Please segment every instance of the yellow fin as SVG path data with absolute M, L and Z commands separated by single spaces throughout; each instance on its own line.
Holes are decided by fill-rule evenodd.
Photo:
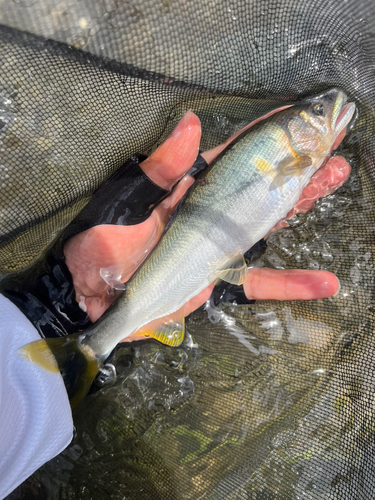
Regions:
M 167 316 L 160 318 L 158 318 L 139 328 L 135 333 L 135 335 L 144 335 L 153 338 L 166 345 L 176 347 L 180 345 L 184 339 L 185 327 L 185 322 L 182 309 L 179 310 Z
M 33 363 L 37 364 L 46 370 L 50 372 L 57 373 L 60 371 L 55 357 L 52 352 L 46 340 L 42 339 L 28 344 L 19 349 L 18 352 L 21 356 Z M 61 340 L 58 338 L 53 339 L 49 339 L 51 343 L 51 340 L 55 342 Z
M 60 370 L 73 409 L 80 403 L 87 393 L 100 367 L 99 361 L 90 347 L 81 343 L 79 334 L 75 334 L 64 337 L 43 339 L 31 343 L 24 346 L 18 350 L 19 354 L 30 361 L 39 365 L 47 371 L 58 373 Z
M 312 160 L 310 156 L 302 156 L 304 157 L 296 158 L 288 162 L 285 162 L 281 167 L 282 173 L 285 174 L 283 175 L 296 173 L 303 169 L 308 167 L 312 165 Z
M 238 254 L 229 264 L 227 268 L 219 270 L 215 273 L 216 278 L 227 282 L 231 284 L 242 285 L 246 280 L 248 275 L 248 271 L 245 259 L 242 254 Z

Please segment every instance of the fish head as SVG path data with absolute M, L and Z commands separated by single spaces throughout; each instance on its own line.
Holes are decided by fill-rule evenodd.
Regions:
M 355 104 L 351 103 L 347 103 L 347 96 L 340 90 L 336 89 L 332 89 L 328 91 L 290 108 L 290 116 L 287 125 L 291 145 L 295 153 L 302 156 L 307 155 L 313 158 L 325 156 L 329 154 L 334 144 L 336 139 L 349 123 L 354 115 L 356 108 Z

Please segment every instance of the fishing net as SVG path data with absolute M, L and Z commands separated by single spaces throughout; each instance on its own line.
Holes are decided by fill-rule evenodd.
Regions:
M 0 0 L 0 271 L 3 276 L 20 271 L 38 260 L 85 204 L 94 190 L 134 153 L 150 154 L 167 136 L 189 108 L 201 118 L 203 132 L 201 150 L 213 147 L 249 122 L 281 104 L 334 87 L 342 88 L 358 108 L 358 120 L 338 151 L 352 164 L 350 180 L 335 193 L 318 202 L 313 212 L 295 217 L 288 228 L 270 236 L 265 251 L 251 256 L 253 264 L 279 268 L 328 269 L 340 277 L 341 291 L 335 298 L 309 302 L 261 302 L 239 305 L 227 303 L 228 293 L 205 311 L 198 311 L 188 319 L 186 340 L 180 348 L 169 348 L 151 341 L 127 346 L 116 352 L 117 381 L 90 395 L 75 416 L 76 431 L 72 444 L 11 494 L 8 499 L 239 499 L 243 500 L 338 499 L 370 499 L 374 493 L 375 422 L 374 253 L 375 211 L 374 207 L 375 11 L 371 0 L 242 1 L 124 0 Z

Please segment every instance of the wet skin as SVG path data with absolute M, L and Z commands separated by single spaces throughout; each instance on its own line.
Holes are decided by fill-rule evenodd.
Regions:
M 171 189 L 180 178 L 180 183 L 169 197 L 159 204 L 148 219 L 140 224 L 133 226 L 101 225 L 89 229 L 73 237 L 65 244 L 64 251 L 68 267 L 72 275 L 78 302 L 85 305 L 90 320 L 94 322 L 100 317 L 121 292 L 108 293 L 108 284 L 100 277 L 100 268 L 113 268 L 125 283 L 143 261 L 162 235 L 165 226 L 179 201 L 186 191 L 195 182 L 192 177 L 184 175 L 195 161 L 198 151 L 201 134 L 200 121 L 194 113 L 188 112 L 165 142 L 141 165 L 142 170 L 157 184 L 164 189 Z M 250 299 L 305 300 L 324 298 L 334 295 L 339 289 L 338 279 L 329 271 L 289 270 L 278 270 L 263 268 L 254 268 L 249 270 L 248 280 L 243 285 L 246 296 Z M 285 220 L 300 212 L 304 213 L 313 207 L 318 198 L 331 193 L 346 181 L 350 173 L 350 167 L 343 157 L 336 156 L 328 161 L 312 178 L 310 183 L 304 190 L 298 203 L 285 219 L 277 224 L 273 230 L 286 226 Z M 184 305 L 184 315 L 188 315 L 203 304 L 210 297 L 214 284 Z M 225 143 L 201 155 L 210 163 L 235 138 L 238 133 Z M 333 149 L 337 147 L 345 135 L 345 129 L 336 140 Z M 132 340 L 130 336 L 125 341 Z

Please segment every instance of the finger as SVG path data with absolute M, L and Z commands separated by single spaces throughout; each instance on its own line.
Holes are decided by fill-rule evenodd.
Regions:
M 339 281 L 335 275 L 327 271 L 286 270 L 277 270 L 265 268 L 253 268 L 249 270 L 249 274 L 247 279 L 243 286 L 247 298 L 261 300 L 310 300 L 330 297 L 336 294 L 339 289 Z
M 351 168 L 344 158 L 338 156 L 330 159 L 324 167 L 316 172 L 312 177 L 308 186 L 303 191 L 300 199 L 295 207 L 297 213 L 305 213 L 314 206 L 317 199 L 331 194 L 345 183 L 349 176 L 351 171 Z
M 346 134 L 347 128 L 345 127 L 338 136 L 334 142 L 333 147 L 332 145 L 332 150 L 333 152 L 337 148 L 344 138 Z
M 178 184 L 171 195 L 168 197 L 153 210 L 152 216 L 159 235 L 158 238 L 161 236 L 165 228 L 176 208 L 179 203 L 187 191 L 194 182 L 194 178 L 190 176 L 185 176 Z
M 190 187 L 194 184 L 195 180 L 192 176 L 186 175 L 181 179 L 176 187 L 171 194 L 171 195 L 166 198 L 160 205 L 160 207 L 166 210 L 170 213 L 173 213 L 179 203 Z
M 201 127 L 199 119 L 192 111 L 188 111 L 181 120 L 173 132 L 145 161 L 140 164 L 143 171 L 151 180 L 164 189 L 171 189 L 173 186 L 193 164 L 199 152 L 199 145 L 201 134 Z
M 89 318 L 92 323 L 96 322 L 104 313 L 109 307 L 111 303 L 106 301 L 104 297 L 82 297 L 82 301 L 81 304 L 84 304 L 85 311 Z

